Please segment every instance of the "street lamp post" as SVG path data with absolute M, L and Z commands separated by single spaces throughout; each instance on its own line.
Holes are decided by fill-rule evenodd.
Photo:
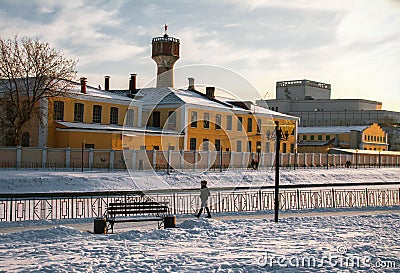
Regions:
M 379 158 L 377 159 L 379 159 L 378 163 L 378 167 L 381 168 L 381 152 L 379 149 Z
M 329 154 L 330 148 L 327 148 L 327 152 L 326 163 L 326 168 L 328 171 L 329 167 Z
M 358 149 L 356 149 L 356 170 L 358 167 Z
M 294 151 L 294 170 L 296 170 L 297 160 L 297 148 L 295 148 Z
M 257 166 L 256 164 L 257 170 L 258 170 L 260 163 L 260 158 L 261 146 L 259 146 L 261 145 L 257 146 Z
M 274 222 L 278 223 L 279 207 L 279 173 L 280 161 L 279 163 L 280 155 L 280 141 L 283 140 L 287 140 L 289 136 L 287 132 L 284 134 L 279 126 L 279 121 L 275 121 L 276 127 L 276 138 L 275 159 L 275 188 L 274 186 L 275 191 L 274 210 Z
M 84 165 L 83 167 L 84 161 L 84 142 L 82 142 L 81 145 L 81 172 L 85 171 L 84 170 Z

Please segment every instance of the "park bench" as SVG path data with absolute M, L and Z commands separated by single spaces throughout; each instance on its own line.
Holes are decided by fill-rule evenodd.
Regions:
M 143 202 L 119 202 L 109 203 L 107 209 L 105 216 L 107 225 L 106 230 L 107 234 L 110 229 L 113 234 L 115 223 L 130 222 L 157 221 L 159 230 L 161 228 L 164 222 L 164 218 L 170 214 L 168 202 L 141 201 Z

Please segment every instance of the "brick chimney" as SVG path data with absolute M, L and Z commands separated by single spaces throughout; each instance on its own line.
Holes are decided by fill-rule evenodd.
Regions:
M 105 90 L 108 91 L 110 90 L 110 76 L 105 76 Z
M 206 97 L 210 99 L 214 99 L 215 97 L 215 87 L 206 87 Z
M 129 90 L 131 95 L 135 95 L 137 93 L 136 84 L 136 78 L 137 74 L 134 73 L 130 75 L 129 86 Z
M 188 88 L 188 90 L 192 90 L 191 91 L 195 90 L 195 83 L 194 85 L 195 79 L 193 77 L 189 77 L 191 78 L 188 78 L 189 83 Z
M 87 78 L 83 77 L 80 78 L 81 89 L 81 93 L 85 94 L 87 93 L 86 88 L 86 82 Z

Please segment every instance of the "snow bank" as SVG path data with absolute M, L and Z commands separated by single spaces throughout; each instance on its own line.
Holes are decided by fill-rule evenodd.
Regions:
M 122 190 L 133 190 L 140 189 L 144 190 L 155 189 L 190 188 L 198 188 L 200 180 L 208 180 L 211 187 L 256 186 L 274 184 L 274 172 L 271 170 L 249 171 L 251 170 L 239 171 L 209 172 L 178 172 L 168 175 L 163 172 L 158 173 L 150 172 L 137 172 L 115 171 L 111 172 L 95 171 L 82 172 L 62 171 L 24 170 L 2 170 L 0 173 L 0 193 L 33 192 L 91 191 Z M 370 182 L 397 181 L 400 176 L 400 168 L 384 168 L 378 169 L 309 169 L 287 170 L 281 170 L 280 175 L 281 184 L 299 184 L 322 183 L 353 182 Z
M 397 213 L 373 215 L 360 215 L 343 217 L 333 216 L 315 217 L 317 216 L 282 218 L 278 224 L 266 219 L 238 219 L 234 220 L 198 219 L 185 220 L 176 229 L 158 230 L 135 230 L 109 235 L 96 235 L 63 226 L 42 230 L 33 230 L 4 234 L 0 234 L 0 271 L 47 272 L 229 272 L 263 272 L 275 270 L 281 272 L 334 272 L 353 271 L 396 272 L 400 266 L 400 239 L 398 232 L 400 225 L 400 217 Z M 301 265 L 293 262 L 304 258 L 313 259 L 318 263 L 314 266 L 309 264 Z M 359 259 L 360 264 L 347 264 L 343 262 L 346 257 Z M 326 257 L 336 257 L 331 264 Z M 381 261 L 387 262 L 386 267 L 382 267 Z M 282 259 L 283 264 L 278 264 L 278 258 Z M 394 264 L 396 268 L 388 267 Z

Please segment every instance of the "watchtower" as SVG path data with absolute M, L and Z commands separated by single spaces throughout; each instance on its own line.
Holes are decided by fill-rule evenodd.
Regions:
M 179 39 L 168 36 L 167 31 L 167 25 L 165 25 L 165 34 L 161 37 L 157 37 L 153 38 L 152 43 L 152 59 L 156 62 L 157 66 L 157 87 L 173 87 L 173 67 L 175 63 L 179 58 L 179 47 L 180 43 Z

